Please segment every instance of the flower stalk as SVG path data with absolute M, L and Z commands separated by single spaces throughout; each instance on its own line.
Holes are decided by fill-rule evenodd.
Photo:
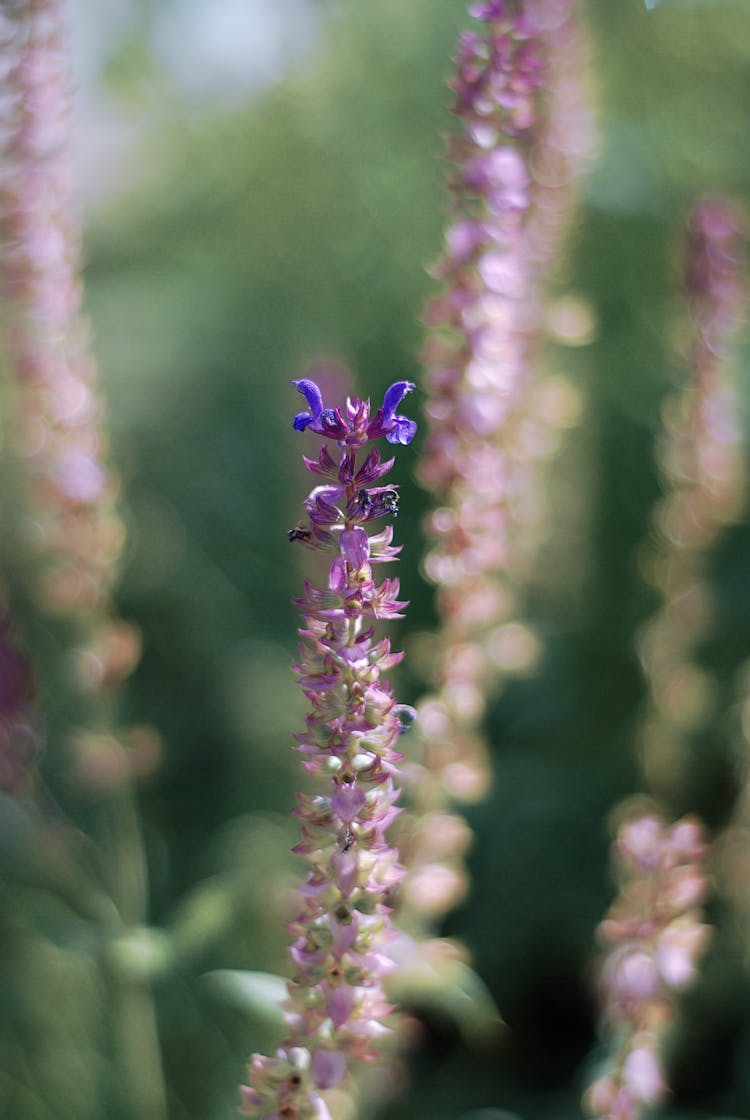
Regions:
M 107 464 L 107 444 L 88 324 L 83 314 L 82 229 L 77 208 L 71 154 L 71 101 L 65 20 L 62 0 L 36 0 L 6 5 L 0 18 L 0 61 L 3 77 L 3 112 L 0 121 L 4 152 L 0 178 L 0 210 L 3 240 L 2 270 L 7 308 L 6 342 L 13 387 L 15 419 L 12 440 L 22 469 L 25 504 L 32 514 L 22 524 L 22 546 L 33 567 L 33 596 L 44 612 L 74 622 L 79 646 L 71 657 L 71 670 L 81 690 L 90 692 L 123 680 L 138 659 L 138 640 L 132 628 L 113 616 L 110 597 L 118 575 L 125 530 L 116 510 L 119 483 Z
M 668 1091 L 662 1064 L 663 1035 L 674 1019 L 676 995 L 693 981 L 711 931 L 701 920 L 700 908 L 708 888 L 704 865 L 707 849 L 698 820 L 686 816 L 671 826 L 653 812 L 645 812 L 622 823 L 613 850 L 620 890 L 605 920 L 600 924 L 599 935 L 606 952 L 600 980 L 604 1028 L 613 1042 L 608 1064 L 587 1090 L 584 1102 L 591 1115 L 612 1120 L 636 1120 L 646 1108 L 657 1103 Z
M 309 874 L 300 891 L 300 911 L 290 927 L 293 972 L 286 1002 L 287 1039 L 274 1057 L 251 1056 L 249 1084 L 243 1088 L 243 1113 L 268 1120 L 324 1120 L 329 1114 L 324 1093 L 344 1080 L 352 1060 L 373 1061 L 391 1009 L 381 983 L 394 966 L 388 954 L 392 895 L 403 874 L 396 851 L 385 835 L 397 813 L 398 738 L 412 710 L 397 704 L 384 673 L 400 662 L 404 654 L 392 652 L 389 638 L 376 638 L 375 624 L 403 616 L 397 579 L 375 580 L 374 565 L 393 561 L 400 550 L 392 544 L 392 519 L 398 508 L 398 487 L 381 483 L 394 461 L 382 461 L 376 447 L 364 453 L 367 444 L 383 436 L 393 445 L 409 444 L 417 424 L 395 411 L 413 385 L 403 380 L 388 388 L 382 406 L 372 416 L 369 401 L 347 400 L 345 409 L 325 407 L 317 383 L 305 378 L 295 383 L 309 407 L 294 417 L 293 428 L 324 437 L 336 446 L 333 455 L 325 444 L 315 459 L 304 458 L 306 467 L 319 481 L 305 502 L 306 521 L 290 532 L 290 539 L 304 548 L 329 554 L 327 586 L 320 588 L 306 581 L 304 596 L 295 602 L 303 616 L 301 657 L 295 671 L 310 708 L 297 744 L 306 771 L 322 781 L 322 792 L 299 796 L 296 814 L 301 822 L 301 838 L 294 850 L 310 862 Z
M 0 10 L 0 72 L 2 76 L 0 199 L 3 244 L 2 273 L 7 309 L 5 340 L 11 384 L 8 403 L 14 419 L 12 435 L 26 517 L 20 521 L 19 544 L 33 607 L 60 621 L 65 677 L 74 686 L 82 730 L 70 736 L 75 778 L 90 794 L 102 794 L 101 819 L 110 865 L 110 906 L 101 905 L 106 935 L 143 926 L 147 920 L 146 859 L 135 800 L 136 753 L 115 730 L 117 690 L 137 662 L 140 642 L 135 629 L 118 617 L 112 601 L 125 533 L 116 505 L 120 485 L 107 463 L 108 447 L 88 324 L 83 312 L 82 223 L 76 204 L 71 142 L 71 84 L 63 0 L 11 0 Z M 114 1033 L 124 1092 L 131 1110 L 146 1120 L 163 1120 L 167 1107 L 152 995 L 148 983 L 113 973 L 115 998 Z
M 488 788 L 490 768 L 482 728 L 488 696 L 510 675 L 530 672 L 539 657 L 539 639 L 520 618 L 522 585 L 531 561 L 525 544 L 539 511 L 539 460 L 557 440 L 532 402 L 541 385 L 539 356 L 548 278 L 560 255 L 573 203 L 574 184 L 593 148 L 591 116 L 582 79 L 585 55 L 575 0 L 494 0 L 469 6 L 476 28 L 461 35 L 455 60 L 453 113 L 460 124 L 447 146 L 449 215 L 443 256 L 432 271 L 443 287 L 426 309 L 427 338 L 424 354 L 428 435 L 420 479 L 432 493 L 435 507 L 427 522 L 428 548 L 424 571 L 437 588 L 436 605 L 440 621 L 433 692 L 420 702 L 420 726 L 425 742 L 423 766 L 415 770 L 413 797 L 416 814 L 442 822 L 440 829 L 414 828 L 401 907 L 410 927 L 434 921 L 459 901 L 468 887 L 462 859 L 471 837 L 462 821 L 450 813 L 451 803 L 480 800 Z M 456 839 L 450 851 L 440 851 L 430 836 L 449 833 Z
M 652 580 L 662 595 L 662 605 L 643 633 L 640 649 L 649 696 L 639 732 L 642 765 L 647 785 L 667 806 L 688 798 L 686 759 L 692 735 L 704 728 L 714 712 L 714 681 L 698 662 L 697 647 L 710 626 L 713 599 L 704 574 L 711 547 L 741 508 L 745 482 L 735 404 L 727 363 L 747 294 L 742 271 L 743 223 L 735 208 L 721 200 L 705 200 L 697 204 L 689 218 L 684 269 L 684 290 L 690 322 L 685 358 L 687 378 L 681 390 L 668 399 L 657 454 L 665 491 L 653 515 L 659 541 L 650 558 Z M 636 817 L 621 827 L 613 849 L 621 880 L 621 891 L 599 933 L 608 950 L 601 969 L 604 1030 L 610 1054 L 605 1068 L 588 1089 L 583 1101 L 591 1115 L 609 1120 L 635 1120 L 668 1092 L 662 1061 L 665 1033 L 675 1017 L 678 993 L 693 981 L 710 932 L 700 919 L 700 906 L 708 890 L 704 869 L 707 852 L 699 820 L 688 816 L 669 826 L 663 813 L 649 812 Z
M 723 529 L 739 517 L 745 498 L 746 481 L 738 402 L 729 367 L 730 352 L 742 320 L 747 293 L 742 264 L 745 227 L 735 207 L 720 199 L 703 199 L 694 207 L 688 222 L 683 284 L 691 324 L 684 356 L 687 376 L 683 387 L 667 398 L 657 453 L 664 491 L 653 515 L 658 541 L 649 558 L 650 578 L 662 596 L 662 605 L 641 635 L 640 650 L 649 689 L 649 705 L 639 733 L 645 774 L 652 791 L 669 801 L 687 779 L 684 763 L 687 739 L 711 720 L 716 692 L 709 674 L 701 667 L 695 654 L 703 636 L 709 631 L 714 610 L 713 596 L 706 578 L 707 560 Z

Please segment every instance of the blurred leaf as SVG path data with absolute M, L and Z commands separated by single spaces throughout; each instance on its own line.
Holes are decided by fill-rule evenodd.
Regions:
M 235 910 L 231 880 L 227 875 L 202 881 L 183 898 L 170 925 L 170 933 L 174 951 L 178 957 L 184 958 L 204 951 L 218 941 L 233 922 Z
M 112 1069 L 107 1056 L 107 1040 L 101 1029 L 107 996 L 96 958 L 88 952 L 63 948 L 42 937 L 28 924 L 6 922 L 2 931 L 3 947 L 0 981 L 3 993 L 3 1013 L 0 1022 L 0 1115 L 17 1120 L 59 1120 L 63 1117 L 74 1117 L 78 1120 L 100 1120 L 105 1114 L 106 1085 L 112 1082 Z
M 287 997 L 286 980 L 282 977 L 271 973 L 235 970 L 217 970 L 204 975 L 203 979 L 220 998 L 254 1015 L 261 1017 L 271 1024 L 281 1027 L 283 1023 L 282 1004 Z
M 417 942 L 414 957 L 389 979 L 388 992 L 401 1004 L 437 1014 L 453 1023 L 469 1045 L 485 1044 L 496 1039 L 504 1025 L 498 1009 L 488 988 L 475 971 L 461 959 L 446 957 L 430 958 L 433 954 L 420 952 L 421 948 Z M 427 949 L 436 942 L 427 943 Z
M 119 978 L 129 983 L 147 984 L 164 975 L 173 962 L 174 956 L 169 936 L 161 930 L 147 927 L 141 927 L 130 930 L 126 933 L 111 940 L 107 948 L 107 960 Z
M 38 853 L 40 834 L 40 822 L 18 801 L 0 790 L 0 874 L 1 878 L 21 876 L 28 871 L 30 864 Z
M 106 60 L 101 77 L 104 87 L 116 94 L 142 104 L 152 100 L 156 92 L 166 92 L 167 84 L 150 48 L 145 29 L 133 27 L 130 34 L 124 36 L 115 44 L 115 48 Z

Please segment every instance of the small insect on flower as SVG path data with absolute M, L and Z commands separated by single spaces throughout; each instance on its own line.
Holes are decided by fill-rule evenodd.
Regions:
M 297 541 L 309 541 L 313 538 L 311 532 L 303 526 L 299 525 L 287 531 L 287 537 L 290 542 Z
M 398 513 L 399 505 L 399 499 L 398 492 L 394 489 L 390 488 L 380 491 L 369 492 L 365 489 L 359 489 L 357 499 L 363 517 L 367 519 L 376 519 L 388 515 L 395 517 Z
M 368 491 L 363 488 L 358 491 L 358 499 L 363 515 L 367 518 L 372 508 L 372 499 Z

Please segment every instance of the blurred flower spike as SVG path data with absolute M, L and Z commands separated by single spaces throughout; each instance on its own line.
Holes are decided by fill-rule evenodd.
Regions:
M 37 0 L 33 3 L 3 4 L 0 8 L 4 113 L 0 122 L 3 152 L 0 228 L 4 244 L 0 266 L 4 297 L 11 314 L 6 332 L 8 369 L 18 395 L 11 444 L 23 466 L 26 497 L 38 529 L 27 542 L 35 580 L 34 594 L 42 608 L 54 615 L 75 619 L 92 630 L 92 640 L 106 639 L 111 594 L 118 577 L 125 530 L 116 508 L 120 484 L 108 466 L 108 440 L 97 386 L 98 374 L 83 306 L 81 219 L 75 200 L 71 132 L 71 93 L 64 5 L 60 0 Z
M 414 382 L 399 381 L 392 384 L 386 392 L 382 406 L 370 420 L 370 401 L 361 402 L 356 398 L 346 400 L 346 417 L 339 408 L 332 409 L 324 407 L 321 391 L 316 383 L 308 378 L 291 382 L 306 399 L 310 411 L 298 413 L 293 420 L 293 428 L 298 431 L 308 430 L 354 447 L 384 435 L 389 443 L 406 445 L 411 442 L 416 432 L 416 423 L 402 415 L 397 415 L 395 411 L 403 398 L 415 389 Z
M 541 358 L 547 287 L 560 262 L 575 197 L 576 180 L 587 165 L 593 145 L 593 123 L 585 80 L 587 55 L 576 0 L 486 0 L 468 6 L 475 23 L 459 37 L 450 87 L 457 126 L 449 131 L 446 148 L 448 204 L 444 251 L 430 272 L 442 285 L 425 310 L 427 336 L 423 354 L 427 438 L 417 474 L 432 496 L 424 574 L 437 586 L 436 607 L 441 626 L 426 649 L 425 668 L 435 688 L 419 702 L 422 757 L 408 772 L 414 813 L 443 811 L 447 820 L 451 803 L 477 801 L 487 793 L 492 774 L 483 725 L 489 699 L 510 675 L 531 673 L 541 654 L 541 642 L 520 616 L 526 591 L 537 563 L 546 488 L 542 481 L 542 464 L 560 442 L 560 407 L 539 406 L 543 400 L 561 399 L 560 382 L 546 376 Z M 424 929 L 461 898 L 468 888 L 460 850 L 437 855 L 438 839 L 418 826 L 403 845 L 410 874 L 402 892 L 402 925 Z
M 621 889 L 598 933 L 607 951 L 600 977 L 605 1025 L 615 1045 L 609 1064 L 590 1086 L 583 1101 L 592 1116 L 618 1120 L 637 1120 L 645 1109 L 659 1101 L 668 1092 L 662 1064 L 663 1037 L 674 1017 L 677 994 L 694 981 L 699 961 L 708 943 L 711 929 L 701 921 L 701 907 L 709 886 L 705 870 L 706 845 L 701 825 L 695 817 L 685 817 L 670 825 L 654 812 L 644 812 L 622 823 L 614 847 L 614 858 Z
M 304 459 L 308 470 L 325 481 L 313 488 L 304 505 L 310 520 L 290 537 L 312 548 L 334 553 L 326 588 L 305 584 L 305 596 L 295 602 L 304 617 L 298 680 L 310 707 L 297 745 L 305 770 L 322 781 L 321 793 L 298 796 L 296 815 L 301 820 L 301 839 L 294 850 L 310 862 L 310 872 L 300 891 L 300 911 L 290 927 L 293 973 L 285 1006 L 288 1037 L 273 1058 L 254 1054 L 249 1065 L 249 1085 L 243 1087 L 242 1113 L 266 1120 L 327 1120 L 330 1114 L 323 1093 L 344 1081 L 352 1060 L 373 1061 L 392 1008 L 384 996 L 383 980 L 395 967 L 388 950 L 394 935 L 390 919 L 394 891 L 404 875 L 396 851 L 385 834 L 399 812 L 395 779 L 402 755 L 396 750 L 406 708 L 396 702 L 384 673 L 403 659 L 386 638 L 376 640 L 374 621 L 401 617 L 398 580 L 374 581 L 373 564 L 395 560 L 391 525 L 368 533 L 370 522 L 396 515 L 397 488 L 374 485 L 392 468 L 393 460 L 383 462 L 374 447 L 358 461 L 364 445 L 384 435 L 391 443 L 410 443 L 417 426 L 395 410 L 414 386 L 408 381 L 395 382 L 386 392 L 383 404 L 371 418 L 370 400 L 348 399 L 344 408 L 326 408 L 317 383 L 303 378 L 292 383 L 304 395 L 309 411 L 297 414 L 292 426 L 335 440 L 340 446 L 335 458 L 324 444 L 316 459 Z

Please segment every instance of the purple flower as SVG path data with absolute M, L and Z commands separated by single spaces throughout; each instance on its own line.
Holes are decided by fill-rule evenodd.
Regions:
M 313 1120 L 324 1106 L 320 1093 L 344 1079 L 350 1059 L 370 1061 L 377 1057 L 376 1042 L 387 1029 L 383 1020 L 391 1011 L 381 985 L 393 965 L 386 951 L 392 934 L 389 922 L 391 893 L 403 876 L 396 851 L 388 842 L 386 830 L 399 812 L 394 781 L 401 756 L 396 748 L 402 729 L 403 707 L 396 704 L 385 675 L 403 656 L 391 651 L 389 639 L 376 637 L 376 622 L 401 615 L 397 580 L 374 581 L 373 565 L 396 559 L 390 524 L 370 536 L 365 526 L 397 512 L 397 489 L 376 484 L 391 468 L 367 442 L 384 436 L 393 444 L 410 443 L 417 425 L 395 411 L 414 385 L 406 380 L 392 383 L 372 420 L 369 400 L 348 399 L 344 408 L 326 409 L 319 386 L 309 378 L 292 382 L 305 398 L 309 410 L 296 415 L 292 426 L 334 439 L 339 446 L 304 462 L 319 483 L 305 501 L 308 524 L 298 526 L 292 539 L 304 541 L 305 547 L 333 553 L 325 590 L 305 583 L 305 595 L 296 602 L 303 615 L 301 656 L 295 670 L 310 707 L 304 729 L 297 737 L 297 749 L 303 756 L 305 770 L 326 784 L 318 793 L 298 797 L 295 815 L 301 820 L 301 839 L 293 851 L 309 860 L 309 873 L 299 892 L 301 908 L 291 927 L 293 971 L 287 1006 L 288 1037 L 275 1058 L 254 1057 L 250 1065 L 250 1086 L 244 1090 L 244 1113 L 263 1119 L 285 1116 Z
M 113 504 L 118 484 L 105 465 L 101 407 L 96 392 L 96 371 L 82 314 L 81 226 L 71 184 L 71 84 L 68 65 L 65 5 L 59 0 L 38 0 L 34 3 L 2 4 L 3 124 L 2 272 L 5 292 L 12 304 L 13 331 L 8 332 L 9 368 L 19 388 L 15 425 L 16 448 L 22 458 L 28 499 L 46 551 L 35 571 L 35 589 L 42 608 L 60 615 L 97 617 L 97 627 L 104 632 L 111 590 L 116 576 L 123 535 Z
M 310 411 L 296 414 L 293 420 L 293 428 L 298 431 L 303 431 L 309 427 L 311 431 L 337 439 L 342 438 L 346 429 L 343 417 L 338 409 L 324 409 L 321 391 L 316 383 L 309 379 L 300 379 L 291 383 L 305 396 Z
M 327 1089 L 339 1083 L 346 1074 L 346 1057 L 341 1051 L 328 1049 L 316 1049 L 312 1055 L 311 1071 L 313 1080 L 317 1087 L 321 1089 Z
M 331 799 L 331 807 L 334 813 L 346 824 L 351 824 L 360 813 L 366 803 L 366 797 L 362 788 L 355 783 L 344 783 L 336 789 Z
M 658 1058 L 651 1048 L 644 1043 L 629 1052 L 623 1064 L 623 1082 L 636 1102 L 652 1103 L 660 1099 L 666 1093 L 667 1087 Z
M 415 422 L 402 415 L 397 415 L 395 410 L 403 397 L 414 390 L 414 382 L 400 381 L 393 383 L 386 392 L 383 405 L 370 421 L 370 402 L 356 399 L 347 401 L 345 417 L 340 408 L 331 409 L 324 407 L 321 391 L 316 383 L 310 379 L 301 379 L 291 382 L 305 396 L 309 411 L 296 414 L 293 420 L 293 428 L 298 431 L 309 430 L 355 448 L 384 435 L 390 443 L 406 445 L 410 443 L 415 435 L 417 426 Z M 330 473 L 330 460 L 310 468 L 317 473 Z M 351 483 L 351 478 L 343 467 L 342 481 Z
M 667 1090 L 660 1064 L 664 1029 L 674 1015 L 675 994 L 695 977 L 698 960 L 708 942 L 709 928 L 701 922 L 699 907 L 708 885 L 703 866 L 706 851 L 697 819 L 687 817 L 670 826 L 652 811 L 622 822 L 613 850 L 621 884 L 619 894 L 599 928 L 599 936 L 609 949 L 600 975 L 605 1028 L 612 1049 L 603 1074 L 590 1085 L 585 1097 L 587 1110 L 595 1117 L 640 1117 L 643 1104 L 656 1100 Z
M 365 531 L 362 527 L 356 526 L 351 529 L 342 531 L 339 538 L 342 555 L 355 571 L 360 570 L 367 561 L 369 556 L 369 540 Z
M 392 384 L 386 391 L 382 408 L 378 410 L 368 429 L 368 436 L 371 440 L 384 434 L 389 443 L 406 445 L 411 442 L 415 435 L 417 426 L 415 422 L 401 415 L 396 415 L 395 410 L 405 396 L 413 391 L 415 387 L 414 383 L 406 381 L 399 381 Z

